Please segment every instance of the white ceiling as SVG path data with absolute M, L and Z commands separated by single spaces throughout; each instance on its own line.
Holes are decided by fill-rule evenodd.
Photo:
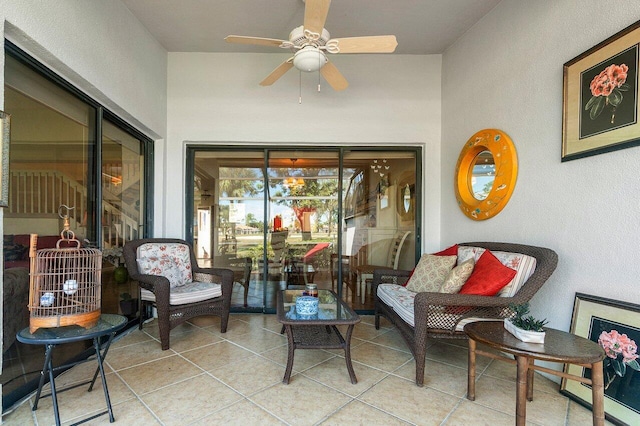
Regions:
M 290 31 L 304 22 L 304 0 L 121 0 L 168 52 L 242 52 L 281 53 L 280 49 L 226 43 L 223 38 L 229 34 L 280 39 L 287 40 Z M 501 0 L 334 0 L 331 5 L 325 26 L 332 38 L 375 35 L 396 35 L 398 43 L 396 54 L 437 54 L 443 52 L 497 4 Z

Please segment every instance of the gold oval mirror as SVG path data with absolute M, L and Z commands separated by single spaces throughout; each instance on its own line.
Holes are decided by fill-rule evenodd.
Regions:
M 456 198 L 463 213 L 473 220 L 486 220 L 498 214 L 508 202 L 514 189 L 517 176 L 518 167 L 516 150 L 509 136 L 497 129 L 484 129 L 473 135 L 464 146 L 457 161 L 455 176 L 455 188 Z

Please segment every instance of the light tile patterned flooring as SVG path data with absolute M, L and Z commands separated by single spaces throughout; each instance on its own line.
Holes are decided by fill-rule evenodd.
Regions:
M 356 385 L 350 383 L 342 352 L 331 350 L 296 350 L 294 370 L 289 386 L 282 383 L 287 355 L 286 337 L 280 334 L 281 326 L 274 315 L 250 314 L 232 314 L 227 333 L 220 334 L 218 317 L 202 317 L 171 331 L 171 350 L 161 351 L 155 322 L 146 324 L 142 332 L 135 329 L 114 343 L 106 358 L 109 389 L 117 425 L 318 425 L 513 425 L 515 421 L 515 365 L 479 356 L 475 403 L 466 399 L 467 350 L 465 341 L 433 341 L 427 352 L 425 387 L 419 388 L 414 384 L 415 364 L 410 352 L 396 330 L 384 320 L 380 330 L 374 329 L 372 316 L 365 316 L 355 329 L 352 344 L 352 357 L 358 381 Z M 583 425 L 591 423 L 591 412 L 560 394 L 556 383 L 536 374 L 533 401 L 527 404 L 527 422 L 532 425 Z M 96 388 L 89 393 L 84 385 L 58 395 L 62 424 L 70 424 L 104 409 L 104 395 L 98 382 Z M 36 411 L 31 411 L 33 397 L 3 418 L 4 425 L 54 425 L 51 398 L 42 399 Z M 94 362 L 77 366 L 59 377 L 56 382 L 58 389 L 88 379 L 96 368 Z M 110 424 L 106 414 L 86 424 Z

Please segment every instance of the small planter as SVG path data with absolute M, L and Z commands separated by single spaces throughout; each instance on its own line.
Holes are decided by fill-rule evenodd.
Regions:
M 509 319 L 504 319 L 504 328 L 508 331 L 521 341 L 529 343 L 544 343 L 545 332 L 540 332 L 534 331 L 524 330 L 515 326 Z

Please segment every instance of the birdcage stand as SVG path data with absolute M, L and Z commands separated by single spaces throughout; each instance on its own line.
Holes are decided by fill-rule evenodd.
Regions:
M 26 344 L 45 346 L 45 360 L 41 375 L 32 410 L 36 411 L 41 397 L 51 396 L 56 425 L 60 426 L 60 419 L 57 394 L 89 383 L 88 392 L 92 390 L 98 375 L 100 374 L 107 407 L 107 410 L 75 423 L 71 426 L 83 423 L 108 413 L 111 424 L 115 421 L 111 405 L 103 363 L 115 334 L 126 325 L 127 320 L 124 316 L 109 314 L 102 314 L 94 327 L 88 329 L 78 326 L 74 326 L 55 328 L 41 328 L 32 334 L 28 326 L 17 334 L 17 340 Z M 92 339 L 98 365 L 92 379 L 57 391 L 55 384 L 55 371 L 62 371 L 79 364 L 91 361 L 91 358 L 59 366 L 53 368 L 53 349 L 60 344 L 75 342 Z M 41 395 L 47 376 L 52 390 L 49 394 Z M 109 340 L 101 344 L 100 340 L 107 335 Z

